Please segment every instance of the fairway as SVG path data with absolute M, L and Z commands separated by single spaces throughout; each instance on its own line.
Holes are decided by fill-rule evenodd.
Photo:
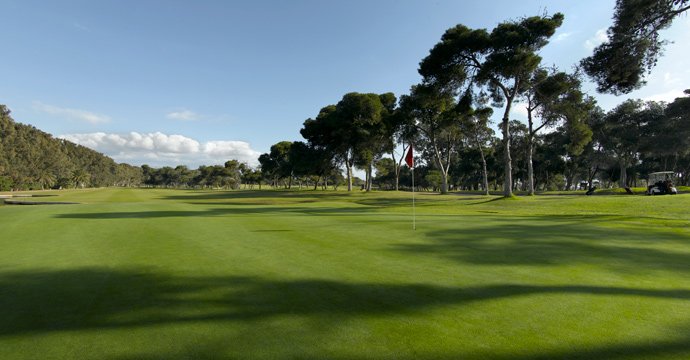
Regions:
M 690 195 L 648 197 L 613 195 L 544 195 L 512 199 L 456 193 L 446 195 L 416 194 L 416 230 L 412 230 L 411 193 L 292 190 L 232 191 L 109 188 L 44 192 L 61 195 L 40 200 L 80 203 L 75 205 L 0 206 L 0 359 L 585 359 L 690 359 Z

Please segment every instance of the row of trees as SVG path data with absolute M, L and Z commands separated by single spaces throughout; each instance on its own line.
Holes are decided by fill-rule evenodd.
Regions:
M 591 141 L 584 144 L 572 140 L 581 136 L 580 130 L 565 123 L 547 133 L 531 134 L 527 125 L 514 121 L 510 121 L 513 189 L 528 191 L 531 176 L 535 190 L 560 190 L 577 188 L 581 182 L 590 186 L 597 180 L 601 180 L 603 186 L 643 186 L 647 174 L 661 170 L 672 170 L 681 175 L 679 183 L 687 186 L 690 172 L 690 125 L 690 97 L 682 97 L 669 104 L 636 100 L 628 100 L 607 113 L 596 107 L 590 111 L 585 123 L 591 134 Z M 503 182 L 503 144 L 499 138 L 493 136 L 480 148 L 470 136 L 460 138 L 456 151 L 450 158 L 449 182 L 453 188 L 473 190 L 497 189 Z M 434 162 L 436 154 L 430 149 L 421 146 L 417 162 L 423 164 L 415 169 L 415 184 L 424 188 L 442 189 L 443 175 Z M 377 174 L 374 183 L 382 187 L 394 188 L 394 167 L 391 159 L 383 158 L 376 164 Z M 404 168 L 400 183 L 411 184 L 410 172 Z M 530 177 L 529 163 L 534 170 Z
M 578 177 L 591 185 L 596 176 L 606 181 L 616 179 L 622 188 L 648 171 L 672 169 L 681 174 L 688 173 L 683 166 L 688 151 L 684 129 L 688 121 L 687 98 L 680 98 L 671 104 L 636 101 L 627 101 L 607 114 L 597 107 L 595 99 L 581 92 L 582 74 L 577 70 L 572 74 L 541 66 L 540 51 L 563 22 L 564 16 L 558 13 L 500 23 L 491 33 L 484 29 L 473 30 L 461 25 L 448 30 L 420 63 L 421 84 L 412 86 L 409 95 L 402 95 L 398 105 L 394 94 L 347 94 L 336 104 L 322 108 L 316 118 L 305 120 L 301 133 L 307 142 L 280 142 L 260 158 L 263 171 L 277 178 L 323 176 L 340 165 L 344 167 L 348 180 L 348 190 L 352 190 L 352 166 L 366 171 L 366 189 L 375 181 L 390 181 L 390 187 L 397 189 L 402 171 L 402 156 L 396 156 L 396 147 L 404 152 L 414 142 L 422 165 L 417 174 L 429 176 L 427 183 L 445 193 L 451 185 L 487 189 L 501 185 L 505 196 L 522 185 L 531 195 L 538 184 L 543 187 L 564 181 L 563 187 L 570 188 Z M 488 124 L 494 107 L 503 108 L 503 113 L 499 126 L 503 137 L 497 140 Z M 513 106 L 518 101 L 527 104 L 527 120 L 525 124 L 510 119 Z M 652 7 L 655 11 L 668 11 L 669 20 L 685 9 L 684 0 L 663 9 Z M 482 173 L 471 186 L 467 181 L 471 176 L 462 172 L 480 168 Z M 618 1 L 618 11 L 630 12 L 626 1 Z M 378 170 L 376 179 L 372 175 L 374 165 Z M 502 171 L 502 179 L 495 175 Z M 382 158 L 390 153 L 391 159 Z
M 641 175 L 660 170 L 672 170 L 681 176 L 680 181 L 682 185 L 687 185 L 690 172 L 690 109 L 690 89 L 685 91 L 686 97 L 677 98 L 670 104 L 649 101 L 627 100 L 607 113 L 591 119 L 592 127 L 596 141 L 586 149 L 594 157 L 590 162 L 591 172 L 595 173 L 599 164 L 604 163 L 608 157 L 616 160 L 618 169 L 622 169 L 618 182 L 620 187 L 631 186 Z
M 190 169 L 186 166 L 180 165 L 174 168 L 167 166 L 160 168 L 152 168 L 147 165 L 142 165 L 142 181 L 141 185 L 149 187 L 180 188 L 262 189 L 262 185 L 269 185 L 275 188 L 279 187 L 292 188 L 294 180 L 300 189 L 304 186 L 312 186 L 316 189 L 320 183 L 325 187 L 332 186 L 336 188 L 345 182 L 343 176 L 335 169 L 324 177 L 302 175 L 298 172 L 291 172 L 290 176 L 278 175 L 288 171 L 287 167 L 294 168 L 294 164 L 289 164 L 284 161 L 288 154 L 281 151 L 289 151 L 292 143 L 284 142 L 272 147 L 274 158 L 272 163 L 267 165 L 262 169 L 254 169 L 247 165 L 236 160 L 229 160 L 223 165 L 201 166 L 197 169 Z
M 680 185 L 687 185 L 690 171 L 690 145 L 686 140 L 690 135 L 690 97 L 682 97 L 669 104 L 630 99 L 607 113 L 594 105 L 591 98 L 581 101 L 552 101 L 548 112 L 578 118 L 578 121 L 554 121 L 548 124 L 542 116 L 525 124 L 513 120 L 509 122 L 512 165 L 511 189 L 525 191 L 574 189 L 584 182 L 588 188 L 598 179 L 607 187 L 617 184 L 621 187 L 645 185 L 638 182 L 651 172 L 670 169 L 687 176 L 680 177 Z M 415 184 L 422 189 L 440 190 L 444 188 L 488 191 L 504 186 L 504 144 L 486 124 L 490 110 L 472 112 L 462 121 L 440 133 L 444 138 L 435 142 L 424 136 L 425 132 L 433 134 L 433 129 L 420 131 L 414 136 L 416 157 Z M 330 178 L 324 174 L 338 174 L 339 156 L 325 151 L 319 152 L 307 143 L 283 141 L 271 147 L 271 151 L 260 158 L 263 178 L 275 184 L 283 182 L 287 188 L 293 182 L 309 182 L 314 186 Z M 373 155 L 372 165 L 376 174 L 370 182 L 381 188 L 397 189 L 400 184 L 411 184 L 411 171 L 401 164 L 402 156 L 395 158 L 380 150 Z M 543 134 L 536 131 L 554 123 L 554 130 Z M 354 161 L 356 167 L 366 171 L 368 162 Z M 535 112 L 538 98 L 527 105 Z M 567 103 L 581 106 L 563 108 Z M 555 77 L 563 79 L 563 75 L 557 73 Z M 395 111 L 403 111 L 403 104 Z M 416 127 L 425 126 L 420 122 Z
M 201 166 L 197 169 L 190 169 L 184 165 L 180 165 L 174 168 L 167 166 L 156 169 L 146 165 L 142 165 L 142 180 L 141 184 L 145 186 L 178 188 L 183 187 L 214 188 L 239 189 L 243 186 L 253 188 L 257 184 L 260 190 L 263 177 L 260 171 L 250 168 L 247 164 L 234 160 L 229 160 L 223 165 Z

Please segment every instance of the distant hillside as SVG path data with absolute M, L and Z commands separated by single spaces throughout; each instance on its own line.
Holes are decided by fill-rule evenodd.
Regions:
M 97 187 L 102 186 L 139 184 L 141 177 L 141 168 L 125 164 L 118 164 L 110 158 L 98 152 L 62 139 L 53 138 L 52 135 L 39 130 L 32 126 L 15 122 L 9 115 L 11 111 L 4 105 L 0 105 L 0 191 L 74 187 L 79 186 Z

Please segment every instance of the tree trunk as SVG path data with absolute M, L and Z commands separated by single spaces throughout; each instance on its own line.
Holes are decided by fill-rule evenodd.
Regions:
M 481 159 L 482 159 L 483 171 L 483 186 L 485 191 L 485 195 L 489 195 L 489 186 L 488 182 L 487 165 L 484 153 L 483 154 L 483 149 L 479 140 L 476 136 L 475 141 L 480 151 Z
M 598 163 L 592 171 L 591 167 L 589 168 L 588 179 L 588 186 L 590 189 L 593 185 L 593 181 L 595 176 L 598 171 L 599 164 L 598 166 Z
M 441 190 L 441 194 L 446 194 L 448 191 L 448 184 L 447 180 L 448 172 L 450 165 L 450 154 L 451 152 L 449 148 L 448 153 L 447 166 L 444 167 L 443 160 L 441 153 L 438 148 L 435 135 L 432 135 L 431 139 L 436 156 L 438 163 L 442 173 L 443 179 L 443 185 Z
M 362 188 L 364 190 L 368 192 L 369 190 L 369 186 L 370 174 L 370 170 L 367 166 L 365 169 L 365 183 Z
M 395 190 L 398 191 L 399 189 L 399 180 L 403 162 L 407 153 L 408 150 L 409 152 L 409 147 L 405 147 L 403 142 L 403 146 L 401 158 L 396 162 L 394 154 L 394 150 L 391 154 L 394 161 L 395 175 Z M 411 142 L 408 146 L 412 146 Z
M 504 152 L 504 165 L 505 169 L 504 180 L 504 196 L 507 197 L 512 196 L 512 160 L 510 154 L 510 146 L 509 119 L 505 116 L 502 123 Z M 505 112 L 508 113 L 508 111 Z
M 534 195 L 534 185 L 533 162 L 533 147 L 534 141 L 533 136 L 530 132 L 528 135 L 528 147 L 527 162 L 528 172 L 527 176 L 528 176 L 527 182 L 528 190 L 528 195 Z M 530 129 L 531 127 L 531 120 L 530 122 Z
M 502 125 L 504 152 L 504 160 L 505 174 L 504 178 L 505 182 L 504 187 L 504 196 L 509 197 L 513 195 L 512 188 L 512 159 L 510 153 L 510 139 L 509 118 L 513 100 L 514 99 L 519 87 L 519 81 L 516 79 L 514 87 L 511 94 L 503 87 L 506 98 L 506 107 L 502 121 Z
M 507 197 L 512 196 L 512 160 L 510 154 L 510 142 L 509 121 L 508 116 L 509 112 L 510 111 L 506 110 L 504 117 L 502 121 L 503 144 L 504 150 L 504 196 Z
M 352 192 L 352 166 L 350 158 L 348 156 L 345 161 L 347 170 L 348 186 L 348 191 Z
M 667 162 L 668 156 L 664 156 L 664 166 L 662 170 L 665 171 L 667 170 Z
M 620 156 L 619 159 L 620 172 L 619 183 L 618 181 L 619 188 L 624 188 L 626 187 L 627 179 L 627 162 L 625 161 L 623 156 Z

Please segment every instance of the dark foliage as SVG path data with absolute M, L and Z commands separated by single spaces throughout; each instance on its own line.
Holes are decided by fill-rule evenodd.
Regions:
M 97 186 L 130 185 L 139 182 L 141 175 L 141 169 L 127 164 L 117 164 L 110 158 L 98 152 L 62 139 L 56 139 L 49 134 L 39 130 L 32 126 L 16 123 L 9 115 L 11 110 L 0 104 L 0 191 L 54 188 L 73 186 Z

